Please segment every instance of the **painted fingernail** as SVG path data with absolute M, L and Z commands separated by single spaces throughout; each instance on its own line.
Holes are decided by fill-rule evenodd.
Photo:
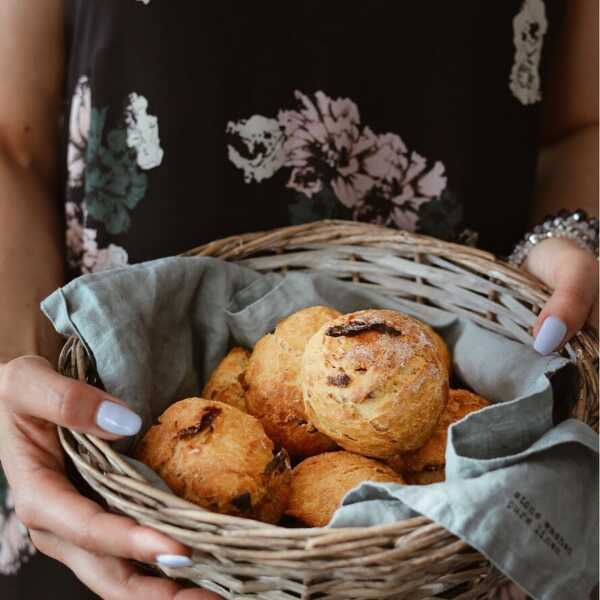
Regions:
M 102 429 L 110 433 L 127 436 L 134 435 L 139 432 L 142 424 L 141 418 L 135 413 L 123 405 L 108 400 L 101 403 L 96 416 L 96 424 Z
M 159 565 L 172 568 L 176 568 L 189 567 L 193 564 L 192 560 L 188 557 L 184 555 L 162 554 L 156 556 L 156 561 Z
M 534 349 L 539 353 L 543 355 L 547 355 L 553 352 L 560 345 L 564 338 L 567 330 L 567 326 L 562 320 L 550 314 L 544 321 L 539 331 L 534 343 Z

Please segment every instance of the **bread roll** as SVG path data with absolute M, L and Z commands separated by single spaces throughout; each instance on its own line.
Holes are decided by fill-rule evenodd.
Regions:
M 416 485 L 427 485 L 445 481 L 445 467 L 439 467 L 441 468 L 420 471 L 412 473 L 407 473 L 404 477 L 407 484 Z
M 301 359 L 307 341 L 322 325 L 337 317 L 340 313 L 328 307 L 317 306 L 304 309 L 295 313 L 278 323 L 274 333 L 266 335 L 257 342 L 244 377 L 246 388 L 246 404 L 248 412 L 260 420 L 270 438 L 279 446 L 287 449 L 290 455 L 297 459 L 321 453 L 335 448 L 335 443 L 317 430 L 307 419 L 303 404 L 300 377 Z
M 257 419 L 227 404 L 198 398 L 189 398 L 172 404 L 159 419 L 159 424 L 150 428 L 137 448 L 135 457 L 158 473 L 174 493 L 211 511 L 252 518 L 271 523 L 279 521 L 288 501 L 291 478 L 291 470 L 287 454 L 284 449 L 274 454 L 274 446 Z
M 448 373 L 438 347 L 428 328 L 414 318 L 389 310 L 365 310 L 343 316 L 323 326 L 308 342 L 303 358 L 302 383 L 307 417 L 322 432 L 347 450 L 375 458 L 388 458 L 402 452 L 414 450 L 423 445 L 431 435 L 446 404 L 448 391 Z
M 292 476 L 291 494 L 286 514 L 312 527 L 321 527 L 326 525 L 331 519 L 346 493 L 364 481 L 405 483 L 403 478 L 388 467 L 378 461 L 344 451 L 326 453 L 306 459 L 294 468 Z
M 445 454 L 446 450 L 448 429 L 450 425 L 462 419 L 468 414 L 479 410 L 489 405 L 488 401 L 466 390 L 460 389 L 456 390 L 450 390 L 448 402 L 431 437 L 422 447 L 415 451 L 390 458 L 387 462 L 394 470 L 404 475 L 408 482 L 412 482 L 418 480 L 427 481 L 433 477 L 430 473 L 441 470 L 442 475 L 440 480 L 444 480 Z M 418 474 L 417 479 L 412 476 Z
M 210 377 L 202 393 L 202 397 L 211 400 L 223 402 L 246 412 L 245 394 L 243 383 L 243 376 L 248 364 L 250 356 L 250 352 L 240 347 L 234 347 L 225 357 L 213 372 Z
M 449 375 L 451 374 L 452 370 L 452 360 L 451 355 L 447 346 L 443 338 L 427 325 L 423 324 L 429 331 L 438 349 L 438 352 L 446 368 Z

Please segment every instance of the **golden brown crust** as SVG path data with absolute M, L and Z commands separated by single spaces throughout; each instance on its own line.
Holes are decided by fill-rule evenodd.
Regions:
M 363 481 L 404 483 L 403 478 L 388 467 L 378 461 L 344 451 L 326 453 L 306 459 L 294 468 L 292 476 L 291 494 L 286 514 L 312 527 L 321 527 L 327 524 L 340 504 L 345 494 Z
M 445 468 L 440 468 L 438 469 L 421 471 L 414 473 L 409 473 L 404 476 L 407 484 L 416 485 L 427 485 L 445 481 Z
M 452 360 L 451 355 L 447 346 L 443 338 L 432 329 L 432 328 L 425 324 L 423 324 L 429 331 L 435 343 L 442 361 L 446 368 L 449 375 L 451 374 L 452 370 Z
M 202 393 L 202 397 L 211 400 L 223 402 L 246 412 L 245 393 L 243 385 L 243 376 L 248 364 L 250 356 L 250 352 L 243 348 L 239 347 L 234 347 L 223 359 L 211 375 Z
M 158 473 L 176 494 L 209 510 L 221 513 L 246 517 L 274 523 L 279 520 L 287 503 L 291 480 L 289 460 L 285 451 L 274 455 L 274 446 L 257 419 L 227 404 L 198 398 L 189 398 L 172 404 L 159 419 L 159 423 L 148 431 L 138 446 L 135 456 Z
M 319 327 L 337 317 L 340 313 L 328 307 L 318 306 L 301 310 L 281 321 L 277 326 L 274 333 L 266 335 L 257 342 L 244 377 L 246 388 L 246 404 L 248 412 L 260 420 L 269 436 L 277 446 L 286 448 L 293 458 L 301 458 L 321 453 L 335 448 L 335 443 L 317 430 L 307 419 L 304 408 L 300 378 L 301 358 L 307 341 Z
M 323 326 L 308 342 L 303 359 L 302 380 L 306 413 L 317 428 L 347 450 L 375 458 L 388 458 L 402 452 L 418 449 L 430 437 L 446 404 L 448 391 L 448 374 L 430 330 L 414 318 L 389 310 L 366 310 L 345 315 Z
M 422 447 L 415 451 L 390 458 L 387 462 L 394 470 L 406 476 L 411 473 L 415 473 L 427 470 L 443 469 L 445 462 L 445 455 L 448 429 L 450 425 L 460 420 L 468 414 L 481 409 L 489 405 L 488 401 L 466 390 L 450 390 L 447 406 L 440 418 L 435 430 L 430 438 Z

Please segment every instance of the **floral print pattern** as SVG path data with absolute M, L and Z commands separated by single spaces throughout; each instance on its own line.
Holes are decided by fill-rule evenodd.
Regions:
M 69 142 L 67 154 L 69 200 L 66 204 L 67 231 L 66 236 L 68 264 L 75 270 L 87 273 L 125 265 L 128 261 L 127 251 L 114 243 L 102 248 L 98 244 L 98 230 L 91 226 L 91 219 L 103 226 L 108 234 L 114 235 L 126 232 L 131 224 L 130 213 L 145 196 L 147 189 L 147 175 L 143 172 L 161 165 L 164 154 L 160 141 L 157 117 L 148 113 L 148 100 L 137 93 L 130 93 L 120 125 L 110 130 L 106 131 L 107 109 L 93 107 L 89 80 L 83 75 L 79 80 L 74 93 L 69 123 Z
M 83 224 L 87 219 L 82 214 L 82 209 L 73 202 L 66 202 L 67 226 L 67 242 L 69 266 L 73 269 L 79 269 L 82 273 L 97 272 L 111 268 L 128 265 L 128 255 L 126 250 L 111 243 L 107 248 L 98 248 L 97 239 L 97 231 L 92 228 L 87 228 Z
M 126 232 L 130 225 L 130 213 L 144 197 L 147 190 L 147 171 L 161 165 L 164 153 L 160 143 L 157 117 L 148 113 L 149 104 L 146 98 L 136 93 L 131 93 L 120 122 L 114 129 L 106 130 L 107 109 L 93 106 L 91 87 L 87 76 L 80 76 L 74 91 L 69 120 L 69 137 L 67 149 L 66 232 L 67 261 L 74 273 L 91 273 L 128 265 L 128 255 L 125 249 L 113 243 L 101 247 L 99 241 L 99 227 L 103 227 L 108 235 Z M 17 519 L 10 490 L 0 467 L 0 575 L 16 574 L 20 565 L 36 552 L 27 530 Z
M 236 135 L 244 150 L 246 156 L 233 145 L 228 145 L 228 158 L 238 168 L 244 171 L 244 178 L 246 183 L 253 181 L 259 182 L 272 176 L 283 164 L 285 160 L 283 149 L 284 136 L 280 129 L 278 121 L 254 114 L 251 118 L 235 123 L 230 121 L 225 129 L 228 134 Z
M 73 97 L 69 125 L 70 134 L 67 153 L 68 175 L 68 187 L 73 188 L 80 187 L 83 183 L 83 176 L 85 168 L 85 158 L 88 136 L 90 128 L 91 110 L 91 92 L 88 77 L 82 76 L 79 81 Z
M 291 221 L 297 222 L 326 217 L 347 217 L 414 230 L 421 228 L 421 208 L 436 199 L 443 199 L 447 184 L 443 163 L 437 161 L 431 164 L 416 152 L 409 150 L 400 136 L 394 133 L 378 134 L 362 124 L 357 104 L 347 98 L 332 99 L 320 90 L 313 97 L 296 90 L 297 108 L 279 111 L 276 119 L 254 114 L 250 119 L 227 123 L 226 131 L 234 140 L 228 147 L 228 155 L 231 162 L 244 172 L 245 183 L 260 182 L 271 177 L 282 168 L 290 169 L 287 187 L 297 192 L 296 201 L 290 207 Z
M 36 551 L 29 537 L 28 531 L 17 518 L 15 513 L 11 490 L 7 487 L 3 472 L 0 467 L 0 575 L 11 575 L 16 573 L 22 564 L 28 560 Z
M 139 167 L 144 170 L 148 170 L 156 167 L 161 164 L 164 152 L 160 145 L 158 125 L 158 121 L 157 117 L 147 113 L 148 103 L 147 99 L 133 92 L 129 97 L 129 104 L 126 110 L 126 115 L 125 119 L 127 126 L 127 144 L 129 148 L 133 148 L 136 153 L 136 160 Z
M 524 105 L 532 104 L 540 101 L 542 97 L 540 76 L 539 71 L 544 36 L 548 28 L 548 24 L 543 0 L 524 0 L 520 11 L 513 20 L 513 39 L 515 48 L 514 61 L 510 76 L 509 87 L 514 96 Z

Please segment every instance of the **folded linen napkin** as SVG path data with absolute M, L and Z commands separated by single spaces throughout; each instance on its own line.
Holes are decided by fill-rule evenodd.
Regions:
M 146 428 L 172 401 L 199 393 L 208 375 L 234 343 L 250 347 L 263 335 L 272 330 L 278 320 L 303 307 L 325 303 L 344 312 L 370 307 L 390 308 L 411 314 L 431 324 L 445 339 L 452 351 L 455 372 L 466 385 L 495 404 L 452 426 L 447 447 L 446 482 L 428 486 L 405 486 L 365 483 L 349 493 L 329 526 L 357 526 L 394 521 L 421 513 L 438 522 L 477 549 L 537 600 L 585 599 L 598 577 L 598 440 L 591 428 L 574 420 L 555 422 L 553 415 L 567 413 L 574 397 L 553 396 L 553 389 L 574 389 L 572 365 L 559 356 L 541 357 L 531 349 L 436 308 L 424 306 L 366 287 L 316 274 L 261 275 L 249 269 L 213 259 L 188 257 L 164 259 L 78 278 L 47 298 L 41 306 L 59 332 L 81 338 L 107 391 L 126 400 L 143 417 Z M 118 447 L 124 452 L 130 449 L 126 443 Z

